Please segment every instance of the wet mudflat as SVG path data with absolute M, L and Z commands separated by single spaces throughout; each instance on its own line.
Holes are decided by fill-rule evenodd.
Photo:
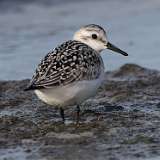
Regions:
M 123 66 L 118 70 L 106 73 L 106 81 L 95 97 L 87 101 L 81 105 L 81 123 L 78 128 L 74 123 L 74 117 L 75 107 L 70 108 L 65 111 L 67 120 L 65 125 L 62 125 L 58 110 L 39 101 L 33 92 L 24 92 L 23 90 L 26 86 L 29 80 L 13 81 L 1 81 L 0 84 L 0 160 L 64 160 L 79 160 L 83 159 L 90 160 L 139 160 L 143 159 L 152 160 L 158 160 L 160 157 L 160 72 L 158 71 L 146 69 L 136 65 L 128 64 Z M 97 120 L 97 116 L 99 116 L 100 120 Z

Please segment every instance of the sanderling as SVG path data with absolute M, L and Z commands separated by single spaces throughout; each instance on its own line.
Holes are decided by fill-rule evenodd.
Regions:
M 47 54 L 38 66 L 29 85 L 25 90 L 34 90 L 37 96 L 44 102 L 50 105 L 57 106 L 60 108 L 60 112 L 63 122 L 65 121 L 64 112 L 65 107 L 68 106 L 77 105 L 77 124 L 79 121 L 79 115 L 80 109 L 79 105 L 84 101 L 89 98 L 95 95 L 97 90 L 100 86 L 104 79 L 104 65 L 100 53 L 102 50 L 107 49 L 120 53 L 125 56 L 129 55 L 110 43 L 107 38 L 105 30 L 101 26 L 93 24 L 89 24 L 80 28 L 74 35 L 73 40 L 66 41 Z

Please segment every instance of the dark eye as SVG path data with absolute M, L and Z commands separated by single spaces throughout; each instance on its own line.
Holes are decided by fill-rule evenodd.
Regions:
M 92 38 L 95 39 L 97 39 L 97 35 L 96 34 L 92 34 Z

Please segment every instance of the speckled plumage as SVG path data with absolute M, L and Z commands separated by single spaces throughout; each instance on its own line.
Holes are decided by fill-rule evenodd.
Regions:
M 104 65 L 100 53 L 103 50 L 107 48 L 109 49 L 127 56 L 128 54 L 115 46 L 108 42 L 106 32 L 101 26 L 92 24 L 81 27 L 74 35 L 73 39 L 66 42 L 62 44 L 47 54 L 38 66 L 29 86 L 26 90 L 34 90 L 37 96 L 44 102 L 50 105 L 59 107 L 61 116 L 63 121 L 65 120 L 64 115 L 64 108 L 68 106 L 77 105 L 77 124 L 79 121 L 79 115 L 80 109 L 79 105 L 84 101 L 89 98 L 95 95 L 98 89 L 104 80 Z
M 48 88 L 56 86 L 62 86 L 77 81 L 88 80 L 92 80 L 98 78 L 101 72 L 102 68 L 104 68 L 103 62 L 101 56 L 97 52 L 87 45 L 78 41 L 72 40 L 71 40 L 62 44 L 56 48 L 52 51 L 48 53 L 38 66 L 34 75 L 31 81 L 29 88 L 34 88 L 32 89 L 41 88 Z

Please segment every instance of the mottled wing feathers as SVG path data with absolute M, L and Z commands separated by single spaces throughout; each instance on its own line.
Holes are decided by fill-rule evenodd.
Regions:
M 47 88 L 51 87 L 58 86 L 66 85 L 72 82 L 83 80 L 89 80 L 98 78 L 101 72 L 101 68 L 103 64 L 102 60 L 99 54 L 91 48 L 85 44 L 77 41 L 73 41 L 71 40 L 64 43 L 56 48 L 51 52 L 47 54 L 38 66 L 30 84 L 29 89 Z

